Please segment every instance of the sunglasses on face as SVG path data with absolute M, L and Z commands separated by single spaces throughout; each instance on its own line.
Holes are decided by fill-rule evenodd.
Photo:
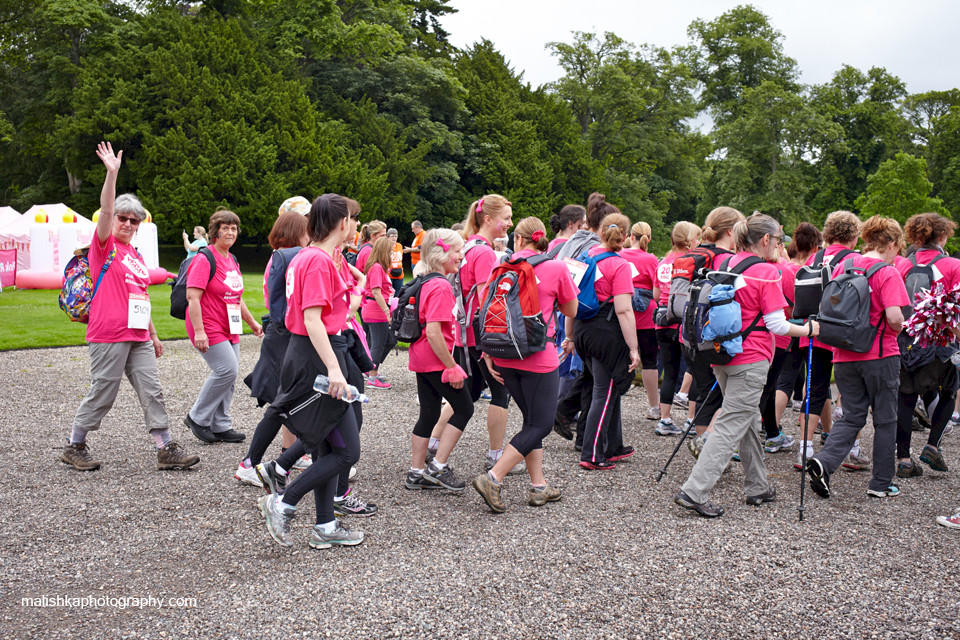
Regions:
M 121 224 L 125 223 L 129 223 L 130 225 L 135 227 L 139 225 L 141 221 L 135 217 L 131 217 L 123 216 L 115 213 L 115 217 Z
M 355 221 L 359 221 L 360 216 L 359 213 L 349 214 L 350 219 Z

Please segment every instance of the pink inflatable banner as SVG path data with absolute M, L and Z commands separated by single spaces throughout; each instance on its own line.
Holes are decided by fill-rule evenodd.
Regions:
M 0 250 L 0 287 L 10 287 L 14 286 L 17 266 L 17 253 L 15 249 Z

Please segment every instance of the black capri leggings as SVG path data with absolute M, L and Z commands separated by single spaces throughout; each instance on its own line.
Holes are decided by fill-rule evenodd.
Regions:
M 508 443 L 525 457 L 534 450 L 541 449 L 543 440 L 552 430 L 558 401 L 559 377 L 558 370 L 544 373 L 538 373 L 504 367 L 499 367 L 498 371 L 504 379 L 505 385 L 514 399 L 523 416 L 522 428 Z
M 637 329 L 638 349 L 641 360 L 641 370 L 654 370 L 658 369 L 658 352 L 659 350 L 657 337 L 655 329 Z
M 695 422 L 696 426 L 709 426 L 716 412 L 721 408 L 723 401 L 723 394 L 719 386 L 714 387 L 716 380 L 711 365 L 701 360 L 693 361 L 685 351 L 684 356 L 687 362 L 688 370 L 692 375 L 696 389 L 696 407 Z
M 655 329 L 661 361 L 663 368 L 663 378 L 660 388 L 660 404 L 672 405 L 674 398 L 681 367 L 680 367 L 682 356 L 678 335 L 678 328 Z
M 470 396 L 474 403 L 478 401 L 483 389 L 484 381 L 491 392 L 491 405 L 505 409 L 509 407 L 510 394 L 506 387 L 492 377 L 477 347 L 469 347 L 468 352 L 470 363 L 470 378 L 465 384 L 469 389 Z M 467 367 L 463 365 L 464 353 L 461 347 L 455 347 L 455 359 L 466 371 Z
M 371 359 L 375 366 L 379 367 L 384 360 L 387 354 L 387 346 L 389 334 L 389 323 L 385 322 L 368 322 L 366 326 L 368 336 Z
M 446 398 L 455 412 L 447 423 L 462 432 L 474 413 L 474 405 L 467 389 L 467 380 L 461 389 L 455 389 L 449 384 L 441 382 L 442 372 L 437 372 L 416 373 L 417 389 L 420 406 L 419 418 L 413 429 L 413 435 L 428 439 L 441 414 L 441 398 Z
M 810 406 L 810 415 L 820 415 L 830 394 L 831 377 L 833 372 L 832 351 L 821 347 L 811 346 L 813 350 L 812 365 L 810 375 L 810 388 L 807 392 L 810 396 L 809 400 Z M 803 356 L 808 354 L 803 350 Z M 806 402 L 804 397 L 804 407 Z

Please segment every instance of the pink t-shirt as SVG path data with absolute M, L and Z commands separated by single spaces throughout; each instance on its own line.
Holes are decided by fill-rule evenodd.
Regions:
M 554 311 L 554 304 L 565 304 L 576 298 L 579 292 L 567 268 L 563 262 L 555 260 L 548 260 L 534 267 L 534 272 L 538 280 L 538 296 L 543 318 L 548 324 L 547 336 L 548 340 L 545 349 L 522 359 L 492 358 L 496 366 L 537 373 L 545 373 L 559 368 L 559 358 L 553 339 L 556 332 L 556 321 Z M 535 251 L 527 249 L 514 253 L 511 259 L 526 258 L 536 255 Z
M 782 261 L 777 265 L 781 274 L 781 289 L 787 304 L 784 308 L 785 317 L 788 319 L 792 318 L 792 306 L 791 301 L 795 300 L 795 281 L 796 273 L 800 270 L 800 265 L 789 261 Z M 779 349 L 788 349 L 792 338 L 787 335 L 774 335 L 775 346 Z
M 289 265 L 286 275 L 286 288 L 287 306 L 285 320 L 286 327 L 293 333 L 304 336 L 308 335 L 304 322 L 304 310 L 315 307 L 322 307 L 321 319 L 328 335 L 338 334 L 345 327 L 349 306 L 348 285 L 337 270 L 333 260 L 327 253 L 316 247 L 307 247 L 298 253 Z
M 665 306 L 668 302 L 672 273 L 673 263 L 675 259 L 683 255 L 683 252 L 669 252 L 658 264 L 656 275 L 657 279 L 657 285 L 660 290 L 660 297 L 658 302 L 660 306 Z
M 881 268 L 869 281 L 871 291 L 870 304 L 870 322 L 874 327 L 880 323 L 887 307 L 902 307 L 909 304 L 903 278 L 895 268 Z M 839 348 L 834 349 L 833 363 L 873 360 L 880 359 L 880 352 L 882 344 L 882 357 L 896 356 L 900 354 L 897 342 L 897 333 L 889 327 L 884 319 L 877 333 L 870 351 L 863 353 L 858 353 Z M 853 258 L 853 266 L 868 269 L 881 260 L 874 258 L 867 258 L 859 255 Z M 833 273 L 834 279 L 842 273 L 843 263 L 837 265 Z
M 741 305 L 741 322 L 744 330 L 752 324 L 758 314 L 767 314 L 784 308 L 786 304 L 781 288 L 779 265 L 764 262 L 747 268 L 743 274 L 745 285 L 735 293 L 735 300 Z M 770 332 L 762 330 L 753 330 L 743 340 L 743 352 L 733 357 L 728 366 L 748 364 L 773 359 L 774 343 Z M 755 254 L 748 252 L 740 252 L 733 256 L 726 267 L 731 269 L 741 262 Z M 756 327 L 766 327 L 761 317 Z
M 638 249 L 625 249 L 619 255 L 632 264 L 638 272 L 632 282 L 633 287 L 651 290 L 658 285 L 658 272 L 659 265 L 656 256 L 646 251 Z M 656 308 L 656 304 L 652 301 L 645 312 L 634 312 L 637 330 L 654 329 L 653 315 Z
M 960 260 L 946 256 L 935 263 L 932 268 L 943 277 L 934 280 L 943 284 L 948 290 L 956 285 L 960 280 Z M 920 250 L 914 253 L 919 265 L 926 265 L 940 253 L 934 250 Z M 897 261 L 894 266 L 900 274 L 902 278 L 906 278 L 907 273 L 912 269 L 914 265 L 907 257 L 901 261 Z
M 499 261 L 489 242 L 482 235 L 473 235 L 466 241 L 480 240 L 485 244 L 468 249 L 460 268 L 460 276 L 462 293 L 465 297 L 465 307 L 472 306 L 474 318 L 481 303 L 479 296 L 479 289 L 487 282 L 492 271 Z M 466 335 L 467 347 L 475 346 L 476 342 L 472 326 L 473 317 L 467 319 Z M 466 299 L 470 290 L 475 283 L 479 283 L 478 289 L 470 299 Z M 459 333 L 457 339 L 457 346 L 461 346 L 459 338 Z
M 452 352 L 456 336 L 455 301 L 452 288 L 447 278 L 433 278 L 422 285 L 420 292 L 419 318 L 424 327 L 430 322 L 438 322 L 448 351 Z M 408 369 L 414 372 L 424 372 L 443 371 L 445 366 L 435 354 L 429 342 L 424 328 L 423 335 L 410 346 Z
M 551 241 L 548 246 L 547 253 L 551 252 L 555 248 L 561 245 L 566 242 L 568 238 L 561 237 L 557 237 Z
M 385 302 L 388 302 L 393 293 L 393 289 L 387 273 L 380 264 L 374 264 L 366 275 L 366 287 L 364 291 L 364 297 L 361 308 L 361 316 L 365 323 L 380 323 L 389 321 L 373 297 L 373 289 L 379 288 Z
M 601 276 L 595 283 L 595 289 L 598 300 L 602 303 L 610 300 L 613 296 L 625 294 L 632 296 L 633 286 L 630 264 L 619 255 L 607 258 L 596 264 Z M 593 257 L 608 251 L 602 245 L 598 245 L 588 250 L 588 255 Z
M 210 264 L 203 253 L 198 253 L 190 264 L 187 275 L 187 288 L 196 288 L 204 290 L 200 300 L 200 305 L 204 330 L 211 346 L 226 341 L 233 343 L 239 343 L 239 334 L 231 334 L 228 315 L 228 305 L 239 305 L 244 288 L 241 273 L 232 255 L 223 256 L 214 248 L 210 248 L 216 264 L 214 277 L 208 281 Z M 185 322 L 186 330 L 191 341 L 194 342 L 194 329 L 188 312 Z
M 368 257 L 372 250 L 372 245 L 367 244 L 363 246 L 359 249 L 356 260 L 355 265 L 357 269 L 361 272 L 365 271 L 366 264 Z
M 900 255 L 895 256 L 893 265 L 896 270 L 902 275 L 906 273 L 912 265 L 909 259 Z M 920 263 L 923 264 L 923 261 Z
M 116 241 L 112 233 L 102 247 L 94 234 L 88 253 L 89 266 L 94 286 L 110 253 L 115 247 L 117 252 L 114 260 L 104 274 L 90 307 L 86 338 L 89 343 L 145 342 L 149 340 L 149 329 L 128 329 L 130 295 L 147 295 L 147 288 L 150 283 L 148 269 L 133 246 Z
M 264 304 L 268 312 L 269 310 L 269 298 L 268 279 L 271 266 L 272 260 L 273 255 L 271 254 L 266 266 L 263 277 L 263 282 L 262 289 L 263 287 Z

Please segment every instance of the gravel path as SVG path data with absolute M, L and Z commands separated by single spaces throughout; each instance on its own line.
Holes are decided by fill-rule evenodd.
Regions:
M 508 513 L 493 516 L 471 488 L 462 494 L 409 492 L 401 484 L 409 459 L 409 433 L 417 415 L 414 378 L 406 370 L 406 354 L 390 355 L 383 369 L 394 389 L 371 391 L 375 400 L 366 408 L 357 491 L 380 506 L 380 515 L 350 523 L 368 532 L 364 545 L 316 552 L 306 545 L 314 515 L 312 499 L 301 502 L 292 549 L 281 548 L 268 537 L 255 502 L 261 490 L 239 484 L 232 475 L 247 445 L 202 445 L 180 424 L 208 370 L 187 341 L 168 342 L 160 370 L 176 440 L 201 456 L 200 466 L 189 472 L 160 472 L 131 387 L 125 382 L 114 408 L 88 443 L 102 470 L 79 473 L 59 462 L 59 450 L 87 387 L 89 361 L 84 347 L 0 353 L 0 447 L 6 463 L 1 479 L 0 568 L 0 629 L 6 638 L 506 638 L 958 638 L 959 535 L 935 524 L 934 517 L 960 504 L 956 471 L 901 481 L 903 496 L 885 501 L 866 498 L 866 474 L 838 473 L 832 483 L 836 496 L 825 502 L 808 492 L 805 522 L 797 523 L 798 480 L 791 453 L 768 455 L 767 466 L 781 498 L 760 508 L 745 506 L 737 467 L 720 481 L 713 498 L 728 510 L 720 520 L 707 521 L 674 505 L 671 498 L 692 467 L 693 458 L 683 449 L 661 485 L 653 481 L 677 439 L 655 437 L 650 420 L 627 417 L 624 440 L 640 452 L 609 474 L 579 470 L 571 443 L 552 434 L 545 442 L 546 477 L 564 490 L 563 501 L 537 509 L 525 506 L 526 479 L 510 476 L 505 487 Z M 487 445 L 483 401 L 451 460 L 467 481 L 477 472 Z M 261 414 L 240 383 L 232 410 L 238 428 L 250 435 Z M 116 598 L 194 598 L 194 607 L 119 608 Z M 85 609 L 36 605 L 22 598 L 92 598 Z M 253 368 L 259 341 L 248 336 L 241 341 L 241 376 Z M 643 416 L 647 403 L 635 389 L 624 400 L 624 416 Z M 960 468 L 952 440 L 945 443 L 947 464 Z M 513 406 L 508 434 L 518 429 L 519 413 Z

